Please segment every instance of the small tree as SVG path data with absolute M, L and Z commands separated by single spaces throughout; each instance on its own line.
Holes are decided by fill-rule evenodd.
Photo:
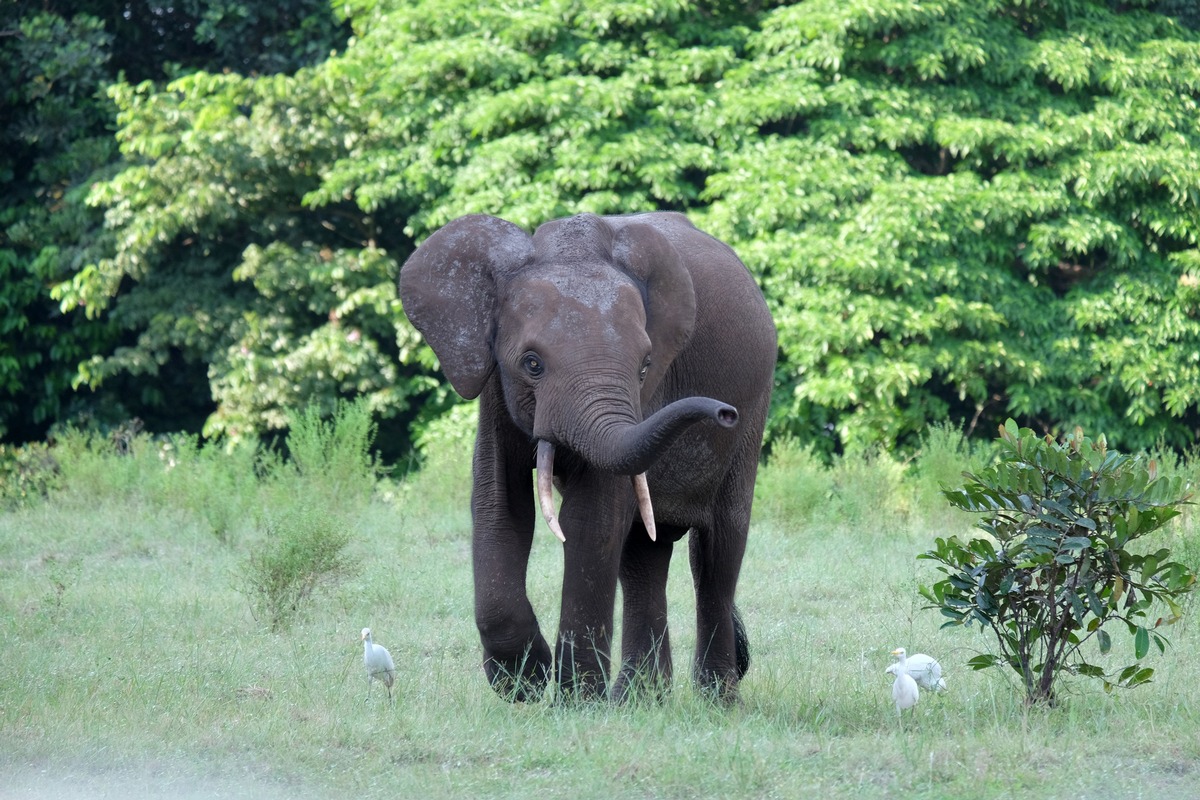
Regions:
M 918 557 L 938 562 L 945 578 L 919 591 L 949 619 L 945 626 L 977 624 L 996 633 L 1000 654 L 979 655 L 968 662 L 975 670 L 1006 663 L 1022 677 L 1028 703 L 1054 703 L 1054 680 L 1064 671 L 1102 679 L 1106 690 L 1149 682 L 1154 669 L 1137 664 L 1147 653 L 1152 640 L 1162 652 L 1167 644 L 1159 629 L 1181 617 L 1179 598 L 1195 588 L 1196 576 L 1184 565 L 1171 561 L 1168 548 L 1138 552 L 1130 546 L 1180 513 L 1176 508 L 1191 496 L 1181 477 L 1158 477 L 1155 461 L 1108 450 L 1103 436 L 1093 442 L 1079 428 L 1060 442 L 1019 427 L 1010 419 L 1000 429 L 998 462 L 976 474 L 964 473 L 968 481 L 960 488 L 942 492 L 954 507 L 985 515 L 977 525 L 988 535 L 963 542 L 957 536 L 936 539 L 936 548 Z M 1123 622 L 1134 640 L 1135 663 L 1112 673 L 1087 662 L 1082 646 L 1094 637 L 1100 653 L 1108 653 L 1112 642 L 1104 626 L 1111 621 Z M 1166 616 L 1151 618 L 1149 609 L 1158 600 L 1168 609 Z

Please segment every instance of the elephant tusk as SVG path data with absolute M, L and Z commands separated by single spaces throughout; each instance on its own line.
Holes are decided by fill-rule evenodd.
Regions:
M 632 476 L 633 485 L 643 523 L 651 540 L 656 541 L 656 531 L 649 489 L 645 472 Z
M 554 446 L 549 442 L 541 439 L 538 444 L 536 461 L 537 481 L 537 491 L 540 507 L 544 517 L 551 530 L 561 542 L 565 543 L 565 536 L 558 521 L 554 508 L 552 491 L 553 481 Z

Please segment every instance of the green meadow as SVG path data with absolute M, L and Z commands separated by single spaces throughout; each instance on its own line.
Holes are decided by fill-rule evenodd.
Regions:
M 1149 685 L 1106 695 L 1099 682 L 1067 677 L 1057 708 L 1026 709 L 1015 677 L 996 669 L 973 673 L 964 664 L 994 644 L 977 629 L 942 629 L 939 612 L 924 608 L 916 587 L 938 577 L 930 562 L 915 559 L 940 535 L 970 533 L 973 518 L 948 508 L 937 489 L 986 457 L 948 431 L 932 431 L 918 456 L 902 464 L 883 454 L 843 458 L 828 467 L 799 447 L 780 446 L 760 474 L 756 511 L 738 595 L 752 645 L 752 663 L 736 707 L 713 707 L 688 684 L 694 609 L 684 545 L 679 547 L 670 584 L 676 682 L 666 701 L 619 706 L 508 705 L 486 686 L 472 614 L 468 443 L 449 441 L 418 472 L 380 476 L 352 445 L 347 455 L 326 449 L 299 468 L 272 458 L 138 436 L 121 456 L 103 439 L 71 434 L 44 458 L 45 473 L 10 478 L 0 523 L 0 785 L 1 798 L 168 797 L 822 798 L 1194 798 L 1200 795 L 1200 649 L 1194 596 L 1186 599 L 1184 619 L 1167 631 L 1172 646 L 1145 659 L 1157 672 Z M 272 619 L 253 586 L 275 537 L 312 521 L 343 538 L 332 569 L 306 583 L 279 619 Z M 950 687 L 898 718 L 884 671 L 896 646 L 939 657 Z M 546 633 L 556 630 L 562 554 L 555 538 L 540 526 L 529 570 L 529 592 Z M 398 673 L 394 706 L 377 684 L 368 696 L 358 632 L 366 625 L 393 654 Z M 1190 508 L 1151 543 L 1200 570 L 1200 531 Z M 1115 629 L 1111 664 L 1132 661 L 1133 641 Z M 1166 459 L 1170 469 L 1196 471 L 1191 462 Z

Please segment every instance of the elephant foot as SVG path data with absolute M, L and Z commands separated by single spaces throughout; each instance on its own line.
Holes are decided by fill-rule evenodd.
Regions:
M 710 651 L 698 652 L 693 670 L 693 680 L 698 692 L 717 703 L 725 705 L 735 705 L 739 703 L 738 686 L 749 669 L 751 658 L 748 638 L 744 623 L 738 610 L 735 606 L 731 611 L 732 647 L 722 648 L 723 653 Z
M 741 702 L 739 690 L 739 680 L 731 674 L 725 674 L 698 672 L 694 679 L 694 683 L 697 693 L 715 705 L 727 707 L 739 706 Z
M 612 702 L 616 704 L 632 704 L 647 702 L 656 704 L 664 701 L 671 690 L 671 679 L 669 674 L 636 669 L 627 665 L 620 671 L 612 691 Z
M 556 705 L 573 706 L 607 702 L 609 698 L 609 690 L 607 678 L 604 674 L 593 670 L 580 669 L 577 665 L 560 670 L 557 683 Z
M 538 702 L 541 698 L 550 677 L 551 659 L 548 645 L 539 637 L 538 641 L 532 642 L 519 659 L 504 659 L 485 655 L 483 666 L 485 674 L 494 691 L 504 700 L 514 703 Z
M 561 673 L 558 680 L 554 704 L 563 707 L 573 707 L 609 703 L 609 689 L 607 680 L 605 676 L 594 672 L 573 672 L 570 676 L 564 677 Z
M 560 635 L 557 661 L 555 665 L 557 689 L 557 702 L 566 705 L 576 705 L 607 701 L 609 694 L 607 642 L 598 642 L 591 636 L 586 637 L 587 644 L 577 648 L 573 634 Z

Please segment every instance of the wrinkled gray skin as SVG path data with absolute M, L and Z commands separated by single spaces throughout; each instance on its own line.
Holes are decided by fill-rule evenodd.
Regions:
M 697 639 L 693 677 L 700 687 L 725 700 L 734 700 L 750 656 L 733 600 L 748 531 L 755 476 L 776 357 L 775 325 L 752 277 L 729 247 L 694 228 L 681 213 L 655 213 L 617 217 L 578 216 L 545 223 L 531 236 L 507 221 L 484 215 L 462 217 L 433 233 L 404 264 L 399 289 L 406 313 L 432 347 L 455 390 L 465 398 L 480 397 L 480 418 L 473 465 L 473 558 L 476 620 L 483 646 L 484 671 L 496 692 L 513 701 L 537 700 L 554 672 L 561 699 L 629 698 L 632 689 L 655 696 L 669 685 L 672 671 L 665 590 L 673 544 L 690 531 L 689 552 L 696 595 Z M 553 652 L 543 636 L 526 593 L 526 574 L 536 515 L 533 473 L 539 442 L 554 446 L 553 481 L 562 498 L 558 519 L 565 538 L 560 626 Z M 615 683 L 608 681 L 617 580 L 623 591 L 622 659 Z M 651 541 L 629 477 L 646 471 L 658 537 Z

